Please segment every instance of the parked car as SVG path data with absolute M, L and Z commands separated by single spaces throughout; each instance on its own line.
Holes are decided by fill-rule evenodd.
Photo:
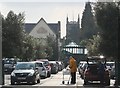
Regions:
M 82 63 L 81 61 L 78 67 L 78 71 L 82 79 L 84 79 L 84 72 L 88 65 L 86 61 L 82 61 Z M 93 62 L 88 62 L 91 63 Z
M 15 68 L 15 66 L 17 62 L 18 61 L 13 58 L 4 58 L 3 60 L 4 68 L 4 72 L 7 73 L 11 73 Z
M 87 62 L 88 65 L 84 73 L 84 85 L 86 85 L 90 83 L 88 82 L 99 81 L 100 81 L 99 72 L 99 66 L 98 68 L 99 64 L 98 66 L 98 61 L 102 59 L 98 56 L 95 56 L 93 57 L 88 58 Z M 109 70 L 105 67 L 104 66 L 105 71 L 104 72 L 104 84 L 106 85 L 110 85 L 110 75 Z M 93 63 L 89 63 L 88 61 L 91 59 Z M 106 61 L 103 61 L 104 65 L 106 65 L 105 62 Z
M 47 75 L 49 78 L 51 75 L 51 67 L 49 63 L 49 60 L 47 59 L 38 59 L 35 61 L 42 61 L 45 66 L 46 67 L 48 72 Z
M 115 65 L 113 65 L 110 71 L 110 75 L 111 79 L 115 79 Z
M 115 77 L 115 62 L 111 61 L 112 62 L 106 62 L 106 66 L 110 73 L 110 78 L 114 79 Z
M 58 66 L 58 65 L 56 61 L 49 61 L 51 68 L 51 73 L 54 73 L 52 74 L 56 73 L 55 74 L 58 73 L 58 69 L 59 71 Z
M 36 69 L 37 67 L 41 78 L 46 78 L 48 73 L 48 71 L 44 64 L 44 62 L 40 61 L 34 61 L 32 62 L 36 62 Z
M 80 71 L 82 70 L 82 65 L 88 62 L 84 61 L 80 61 L 78 65 L 78 71 L 80 75 L 84 72 Z
M 106 66 L 108 70 L 111 70 L 112 68 L 115 64 L 116 63 L 112 61 L 110 62 L 106 62 Z
M 29 84 L 34 84 L 37 83 L 35 82 L 40 83 L 40 77 L 38 69 L 36 66 L 38 66 L 36 64 L 38 63 L 35 62 L 18 62 L 14 70 L 11 74 L 11 85 L 18 84 L 23 82 L 27 82 Z
M 58 67 L 59 71 L 62 71 L 64 67 L 64 65 L 62 61 L 57 61 L 59 65 L 59 69 Z

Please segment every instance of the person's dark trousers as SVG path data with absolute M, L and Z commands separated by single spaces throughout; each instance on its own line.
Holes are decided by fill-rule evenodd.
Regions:
M 71 72 L 71 84 L 75 84 L 76 82 L 76 72 Z

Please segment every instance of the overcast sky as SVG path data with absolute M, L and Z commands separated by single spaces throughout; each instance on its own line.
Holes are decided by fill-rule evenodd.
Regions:
M 25 14 L 25 22 L 28 23 L 37 23 L 40 19 L 42 16 L 46 22 L 49 23 L 58 23 L 56 22 L 61 21 L 61 37 L 65 36 L 66 34 L 66 18 L 68 15 L 69 21 L 77 21 L 78 17 L 78 13 L 80 17 L 80 21 L 81 20 L 82 14 L 85 7 L 85 2 L 90 1 L 97 1 L 95 0 L 44 0 L 44 3 L 43 0 L 17 0 L 19 1 L 15 0 L 1 0 L 0 2 L 0 6 L 1 14 L 4 15 L 5 18 L 6 16 L 11 9 L 14 13 L 16 13 L 17 14 L 21 12 L 24 12 Z

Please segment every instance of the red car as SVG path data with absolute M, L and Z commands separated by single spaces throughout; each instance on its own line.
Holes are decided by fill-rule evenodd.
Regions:
M 95 57 L 91 58 L 97 60 L 92 62 L 94 63 L 88 63 L 87 62 L 88 66 L 84 72 L 84 85 L 86 85 L 90 83 L 88 82 L 99 81 L 100 82 L 99 70 L 98 66 L 99 68 L 98 61 L 97 63 L 98 59 L 101 59 L 97 57 L 98 58 Z M 104 81 L 103 83 L 106 85 L 110 85 L 110 72 L 109 71 L 106 67 L 104 68 L 105 70 L 103 74 L 105 75 L 103 76 L 104 78 L 103 82 Z M 105 62 L 104 65 L 106 64 Z

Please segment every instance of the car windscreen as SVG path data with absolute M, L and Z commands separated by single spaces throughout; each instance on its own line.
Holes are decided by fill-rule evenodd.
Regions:
M 110 66 L 110 67 L 114 66 L 115 63 L 106 63 L 106 66 Z
M 16 64 L 16 61 L 14 60 L 4 60 L 4 64 Z
M 48 66 L 49 64 L 49 62 L 47 61 L 43 61 L 45 66 Z
M 22 64 L 17 64 L 15 69 L 18 70 L 26 70 L 31 69 L 35 69 L 35 64 L 31 63 L 20 63 Z

